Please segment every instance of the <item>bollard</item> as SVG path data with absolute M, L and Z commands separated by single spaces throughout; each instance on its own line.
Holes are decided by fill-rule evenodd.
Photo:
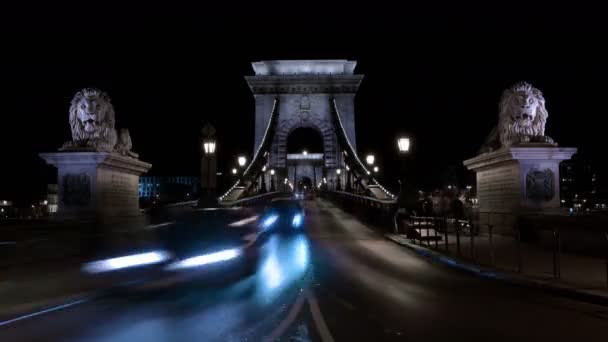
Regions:
M 553 252 L 553 269 L 554 277 L 555 279 L 559 279 L 561 278 L 560 271 L 560 240 L 559 231 L 557 230 L 553 230 L 554 241 Z
M 492 232 L 493 226 L 490 224 L 488 224 L 489 242 L 490 250 L 491 266 L 495 267 L 496 263 L 495 260 L 495 256 L 493 243 L 493 239 Z
M 447 221 L 444 216 L 444 218 L 441 220 L 442 224 L 442 228 L 444 231 L 444 244 L 446 252 L 450 251 L 449 250 L 448 243 L 448 236 Z
M 454 221 L 456 233 L 457 251 L 458 255 L 461 255 L 460 236 L 460 224 L 457 219 Z
M 475 260 L 475 254 L 474 235 L 474 228 L 471 221 L 470 223 L 469 221 L 469 225 L 470 243 L 470 256 L 472 260 Z
M 517 273 L 522 273 L 523 271 L 523 264 L 521 246 L 521 234 L 520 230 L 517 226 L 516 229 L 515 227 L 516 231 L 517 251 Z
M 430 219 L 429 217 L 425 217 L 425 221 L 426 235 L 426 244 L 429 248 L 430 246 Z
M 608 250 L 607 248 L 606 257 L 606 284 L 608 288 Z M 608 241 L 608 231 L 606 234 L 605 232 L 605 236 L 607 243 Z
M 432 218 L 433 224 L 434 233 L 435 245 L 435 249 L 438 249 L 438 235 L 437 226 L 437 222 L 435 217 Z

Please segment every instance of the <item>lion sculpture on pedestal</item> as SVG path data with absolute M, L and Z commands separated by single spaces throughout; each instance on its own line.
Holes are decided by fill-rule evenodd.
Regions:
M 548 115 L 545 105 L 545 100 L 541 91 L 528 83 L 524 82 L 520 82 L 503 92 L 499 104 L 499 123 L 492 131 L 480 151 L 482 153 L 489 152 L 500 148 L 523 143 L 542 143 L 555 145 L 553 139 L 545 135 L 545 127 Z
M 115 112 L 109 96 L 104 92 L 98 89 L 92 88 L 86 88 L 74 94 L 69 111 L 69 122 L 72 134 L 72 141 L 66 142 L 61 150 L 69 150 L 115 152 L 131 156 L 135 155 L 131 151 L 131 138 L 127 129 L 122 129 L 118 136 L 115 126 Z

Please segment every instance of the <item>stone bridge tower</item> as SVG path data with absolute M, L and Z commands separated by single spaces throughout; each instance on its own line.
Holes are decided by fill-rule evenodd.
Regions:
M 280 172 L 287 172 L 288 163 L 287 146 L 288 137 L 296 128 L 311 128 L 319 133 L 323 142 L 323 155 L 316 161 L 316 165 L 322 164 L 323 173 L 343 167 L 342 149 L 337 137 L 331 110 L 331 98 L 335 99 L 344 130 L 352 146 L 356 150 L 354 99 L 363 76 L 354 74 L 355 61 L 339 60 L 277 60 L 251 63 L 256 75 L 245 77 L 255 97 L 255 137 L 254 152 L 258 149 L 264 138 L 275 98 L 279 98 L 278 121 L 272 139 L 269 158 L 269 167 L 276 169 Z M 302 166 L 302 157 L 297 164 Z

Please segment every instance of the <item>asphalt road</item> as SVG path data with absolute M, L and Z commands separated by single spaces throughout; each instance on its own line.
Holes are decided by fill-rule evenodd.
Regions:
M 608 309 L 542 293 L 537 290 L 510 286 L 495 280 L 481 279 L 426 260 L 369 229 L 354 217 L 322 200 L 306 202 L 306 235 L 271 235 L 263 242 L 262 257 L 256 274 L 247 278 L 230 282 L 192 283 L 157 290 L 91 301 L 0 327 L 0 341 L 258 341 L 279 339 L 285 341 L 357 341 L 488 340 L 571 340 L 604 341 L 608 330 Z

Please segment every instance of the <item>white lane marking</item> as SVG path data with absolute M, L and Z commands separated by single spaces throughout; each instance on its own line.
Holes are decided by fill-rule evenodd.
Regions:
M 13 241 L 0 241 L 0 245 L 16 245 L 17 243 Z
M 316 297 L 312 291 L 306 290 L 305 294 L 309 304 L 313 319 L 322 341 L 325 342 L 334 342 L 334 340 L 323 317 Z
M 305 297 L 304 293 L 300 293 L 297 298 L 295 302 L 290 309 L 285 319 L 272 331 L 270 335 L 263 339 L 269 342 L 278 340 L 295 320 L 302 308 L 304 303 Z
M 322 314 L 316 297 L 313 292 L 305 288 L 298 296 L 295 302 L 290 309 L 285 319 L 273 330 L 271 334 L 266 337 L 263 341 L 275 341 L 279 339 L 292 324 L 302 309 L 305 300 L 307 301 L 318 333 L 323 342 L 334 342 L 333 336 L 331 334 L 324 318 Z
M 228 225 L 228 226 L 233 227 L 238 227 L 243 226 L 256 221 L 258 219 L 258 215 L 254 215 L 247 218 L 236 221 L 229 224 Z
M 169 222 L 167 222 L 153 225 L 149 225 L 148 224 L 147 229 L 154 229 L 166 226 L 175 224 L 175 222 L 173 221 Z
M 73 306 L 87 302 L 90 300 L 85 298 L 80 300 L 65 304 L 50 308 L 44 310 L 21 316 L 8 320 L 0 322 L 0 326 L 4 326 L 23 320 L 41 315 L 52 312 L 64 309 Z

